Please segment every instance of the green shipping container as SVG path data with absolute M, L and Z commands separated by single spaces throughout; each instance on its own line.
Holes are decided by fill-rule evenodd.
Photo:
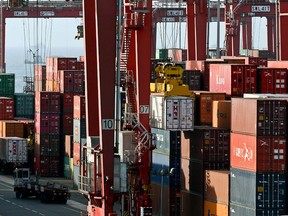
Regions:
M 168 49 L 157 49 L 156 54 L 156 58 L 159 59 L 167 59 L 168 57 Z
M 11 74 L 3 73 L 1 74 L 0 75 L 0 97 L 7 97 L 12 98 L 14 97 L 15 89 L 15 74 Z
M 71 164 L 71 159 L 67 156 L 65 156 L 64 159 L 64 177 L 68 179 L 71 179 L 72 181 L 73 177 L 73 173 L 71 169 L 70 162 Z
M 14 110 L 15 114 L 14 112 L 15 117 L 19 117 L 31 119 L 34 119 L 34 111 L 35 113 L 34 104 L 34 94 L 16 93 L 14 95 L 14 106 L 15 106 Z

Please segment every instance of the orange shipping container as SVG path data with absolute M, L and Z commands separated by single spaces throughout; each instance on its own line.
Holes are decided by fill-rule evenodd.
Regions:
M 0 136 L 3 137 L 19 137 L 24 138 L 24 124 L 20 122 L 12 120 L 7 120 L 9 121 L 0 121 Z
M 211 215 L 220 216 L 228 216 L 229 214 L 229 206 L 227 205 L 211 202 L 205 200 L 204 203 L 204 214 L 205 216 L 209 215 L 213 216 Z
M 204 198 L 205 200 L 219 203 L 227 205 L 229 205 L 229 198 L 230 178 L 230 171 L 209 170 L 205 170 L 205 183 Z
M 212 125 L 212 105 L 213 101 L 224 100 L 225 100 L 225 93 L 216 93 L 205 91 L 194 91 L 194 92 L 196 96 L 196 111 L 197 115 L 194 115 L 197 117 L 198 115 L 198 119 L 196 118 L 195 117 L 196 123 L 196 124 L 205 125 Z
M 74 142 L 73 145 L 73 164 L 77 166 L 81 165 L 80 164 L 80 149 L 81 151 L 80 147 L 80 143 L 78 143 Z
M 218 128 L 225 128 L 230 129 L 231 127 L 231 101 L 225 100 L 223 101 L 213 101 L 213 106 L 212 122 L 212 126 Z

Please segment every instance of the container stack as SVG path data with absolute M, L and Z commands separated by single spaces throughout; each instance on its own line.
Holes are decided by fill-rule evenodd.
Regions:
M 232 98 L 231 148 L 230 207 L 230 215 L 259 215 L 260 213 L 264 215 L 280 215 L 285 213 L 286 199 L 286 179 L 285 175 L 286 169 L 286 143 L 287 129 L 286 125 L 287 113 L 286 109 L 287 105 L 287 100 L 272 99 L 260 99 Z
M 60 93 L 56 92 L 35 92 L 35 144 L 34 155 L 36 160 L 35 167 L 35 172 L 37 169 L 41 176 L 60 176 L 60 169 L 59 165 L 60 161 L 60 105 Z
M 14 97 L 15 89 L 15 74 L 7 73 L 1 73 L 0 76 L 0 97 L 5 97 L 12 98 Z
M 41 91 L 46 91 L 46 78 L 47 80 L 46 73 L 46 65 L 35 65 L 34 68 L 34 91 L 38 92 Z
M 15 110 L 14 114 L 15 118 L 21 118 L 30 119 L 34 119 L 35 107 L 34 108 L 35 103 L 34 98 L 34 94 L 19 93 L 15 93 L 14 96 L 14 100 Z

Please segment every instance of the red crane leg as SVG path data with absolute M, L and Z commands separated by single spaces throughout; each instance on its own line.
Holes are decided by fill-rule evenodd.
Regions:
M 102 206 L 96 208 L 96 212 L 100 215 L 113 215 L 113 211 L 114 195 L 112 190 L 114 174 L 114 132 L 113 128 L 115 92 L 115 69 L 116 47 L 115 43 L 116 39 L 116 10 L 115 1 L 111 0 L 95 0 L 96 24 L 96 53 L 98 84 L 98 95 L 100 139 L 100 150 L 101 170 L 102 188 L 101 192 L 102 200 Z M 112 125 L 108 124 L 112 123 Z
M 279 60 L 288 60 L 288 51 L 287 53 L 288 47 L 288 39 L 287 41 L 288 35 L 287 27 L 288 19 L 288 2 L 282 1 L 280 1 L 279 8 L 280 8 L 279 21 L 279 40 L 280 44 L 279 51 Z
M 275 19 L 270 17 L 267 17 L 267 47 L 270 52 L 270 54 L 275 53 L 275 46 L 276 48 L 275 39 Z
M 196 41 L 195 34 L 195 22 L 194 20 L 195 16 L 194 9 L 194 5 L 193 1 L 187 1 L 187 6 L 186 10 L 187 18 L 187 55 L 187 60 L 196 60 L 196 50 L 195 39 Z
M 251 46 L 252 40 L 252 21 L 251 17 L 247 17 L 245 18 L 246 20 L 246 24 L 244 25 L 242 25 L 242 39 L 243 49 L 252 49 L 252 44 Z
M 195 1 L 196 11 L 195 29 L 196 37 L 196 41 L 195 39 L 196 47 L 196 60 L 205 60 L 206 58 L 206 39 L 207 19 L 207 4 L 205 0 Z
M 157 49 L 156 45 L 157 31 L 157 22 L 153 22 L 152 24 L 151 37 L 152 37 L 151 40 L 152 40 L 151 43 L 151 58 L 155 58 L 156 54 L 156 47 Z
M 96 57 L 96 34 L 95 11 L 95 0 L 85 0 L 85 5 L 83 1 L 83 19 L 84 23 L 83 27 L 84 35 L 84 45 L 85 67 L 85 81 L 86 85 L 85 89 L 86 99 L 86 116 L 87 116 L 86 120 L 87 136 L 99 136 L 99 122 L 98 99 L 98 87 L 97 66 L 97 62 L 95 61 Z

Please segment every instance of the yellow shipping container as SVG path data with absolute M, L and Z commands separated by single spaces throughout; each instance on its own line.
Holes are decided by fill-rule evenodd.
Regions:
M 229 214 L 229 206 L 227 205 L 222 204 L 218 203 L 210 202 L 205 200 L 204 203 L 204 216 L 211 216 L 209 215 L 218 216 L 228 216 Z

